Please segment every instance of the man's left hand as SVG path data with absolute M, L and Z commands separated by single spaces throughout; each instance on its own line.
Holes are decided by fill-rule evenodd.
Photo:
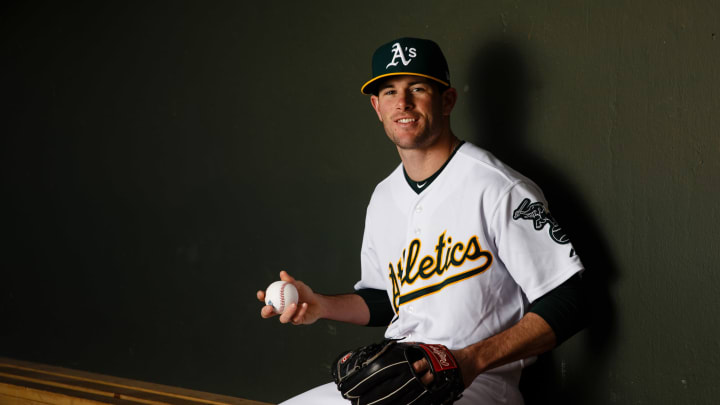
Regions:
M 462 376 L 464 387 L 467 388 L 479 374 L 476 363 L 475 357 L 469 348 L 453 350 L 451 351 L 457 362 Z M 426 386 L 432 382 L 434 377 L 430 371 L 430 367 L 427 360 L 424 358 L 413 363 L 414 370 Z

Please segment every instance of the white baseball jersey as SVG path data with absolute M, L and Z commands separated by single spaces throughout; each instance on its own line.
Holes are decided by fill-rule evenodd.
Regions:
M 539 188 L 529 180 L 501 163 L 489 153 L 469 143 L 461 146 L 435 179 L 422 187 L 419 194 L 412 189 L 405 178 L 401 165 L 375 189 L 368 208 L 361 257 L 362 275 L 355 289 L 370 288 L 387 290 L 396 315 L 385 333 L 386 337 L 443 344 L 452 349 L 459 349 L 503 331 L 521 319 L 529 304 L 582 270 L 582 265 L 563 231 L 546 209 L 547 205 Z M 523 404 L 518 384 L 523 361 L 518 361 L 479 375 L 455 405 L 493 404 Z M 281 405 L 344 405 L 350 403 L 341 397 L 334 383 L 328 383 L 290 399 Z
M 418 194 L 408 184 L 401 165 L 376 187 L 368 207 L 361 256 L 361 278 L 355 289 L 370 288 L 386 290 L 396 315 L 384 335 L 389 338 L 444 344 L 452 349 L 463 348 L 507 329 L 523 317 L 529 304 L 582 270 L 582 265 L 565 234 L 549 213 L 542 193 L 534 183 L 497 160 L 493 155 L 469 143 L 463 143 L 437 177 Z M 474 384 L 497 385 L 497 398 L 507 400 L 509 385 L 516 389 L 523 362 L 516 362 L 482 375 Z

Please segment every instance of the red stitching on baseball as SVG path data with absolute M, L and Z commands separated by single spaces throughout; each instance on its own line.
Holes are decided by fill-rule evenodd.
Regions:
M 284 312 L 285 306 L 285 302 L 284 291 L 285 287 L 288 283 L 289 282 L 285 282 L 281 285 L 280 292 L 280 308 L 277 310 L 281 313 Z

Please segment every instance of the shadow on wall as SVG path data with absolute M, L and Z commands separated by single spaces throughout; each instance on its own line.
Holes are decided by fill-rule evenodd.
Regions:
M 473 90 L 469 102 L 474 119 L 475 143 L 490 151 L 507 164 L 535 181 L 542 189 L 556 218 L 567 232 L 586 269 L 584 276 L 592 309 L 590 326 L 582 334 L 571 339 L 582 338 L 582 359 L 572 359 L 582 367 L 569 376 L 561 371 L 562 367 L 551 352 L 539 357 L 538 362 L 524 370 L 521 386 L 527 404 L 543 404 L 553 398 L 555 403 L 570 404 L 591 402 L 594 377 L 606 376 L 607 370 L 603 367 L 605 355 L 612 346 L 615 334 L 614 306 L 610 297 L 610 287 L 616 277 L 616 269 L 608 247 L 586 205 L 564 177 L 563 173 L 534 153 L 526 138 L 531 92 L 538 88 L 538 81 L 531 77 L 526 57 L 520 46 L 503 39 L 488 42 L 479 49 L 473 59 L 470 86 Z

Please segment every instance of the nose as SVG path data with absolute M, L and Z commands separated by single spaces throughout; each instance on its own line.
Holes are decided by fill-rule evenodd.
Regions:
M 400 110 L 405 111 L 412 109 L 414 105 L 411 91 L 406 91 L 404 92 L 400 92 L 397 98 L 397 104 L 396 108 Z

